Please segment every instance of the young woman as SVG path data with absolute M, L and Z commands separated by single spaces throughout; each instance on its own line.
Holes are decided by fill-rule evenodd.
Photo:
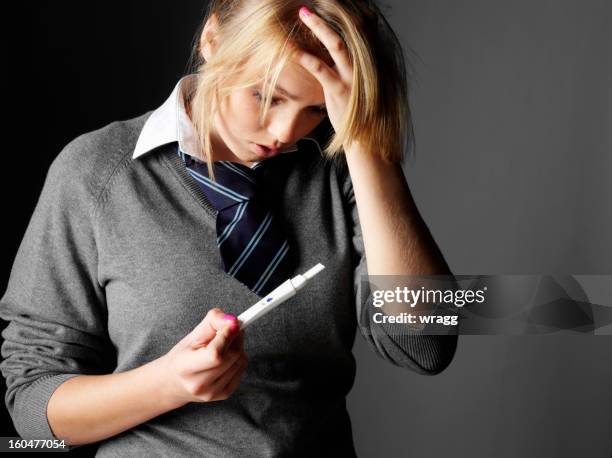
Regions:
M 16 258 L 0 311 L 9 324 L 3 333 L 1 370 L 8 386 L 6 402 L 17 430 L 23 438 L 63 439 L 70 445 L 99 442 L 98 456 L 292 456 L 320 454 L 355 455 L 345 399 L 356 376 L 352 350 L 357 326 L 374 351 L 391 363 L 425 374 L 437 374 L 452 361 L 457 336 L 428 335 L 372 321 L 371 297 L 361 283 L 363 275 L 446 275 L 449 269 L 414 205 L 400 164 L 410 123 L 403 57 L 400 44 L 376 5 L 367 0 L 298 2 L 270 0 L 212 0 L 199 35 L 196 71 L 182 78 L 163 105 L 136 118 L 115 122 L 76 138 L 55 158 Z M 290 300 L 244 330 L 235 317 L 283 281 L 321 262 L 326 269 Z

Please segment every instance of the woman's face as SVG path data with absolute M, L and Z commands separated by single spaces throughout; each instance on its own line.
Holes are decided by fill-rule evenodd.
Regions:
M 292 149 L 297 141 L 312 131 L 326 117 L 324 92 L 321 85 L 311 74 L 297 63 L 289 62 L 277 80 L 277 85 L 264 124 L 259 124 L 259 114 L 262 88 L 261 83 L 250 88 L 236 90 L 224 99 L 211 127 L 211 144 L 214 160 L 228 160 L 250 166 L 255 162 L 267 159 L 281 153 L 282 150 Z M 276 149 L 276 150 L 258 148 L 257 144 Z

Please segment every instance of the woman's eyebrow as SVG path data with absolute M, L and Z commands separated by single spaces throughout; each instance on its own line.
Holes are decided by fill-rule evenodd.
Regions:
M 277 85 L 276 88 L 279 92 L 293 100 L 298 100 L 298 97 L 290 93 L 285 89 Z

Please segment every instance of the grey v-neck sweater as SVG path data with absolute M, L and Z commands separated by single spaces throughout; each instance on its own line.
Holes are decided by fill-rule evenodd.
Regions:
M 130 370 L 165 354 L 203 319 L 209 309 L 217 306 L 237 316 L 260 298 L 224 271 L 216 243 L 214 211 L 176 153 L 176 144 L 167 144 L 142 157 L 132 159 L 133 148 L 150 111 L 134 118 L 115 122 L 75 138 L 54 159 L 14 262 L 6 291 L 0 301 L 0 317 L 10 323 L 2 333 L 0 369 L 7 383 L 6 404 L 17 431 L 23 438 L 54 439 L 46 417 L 47 402 L 55 389 L 66 380 L 81 374 L 105 374 Z M 278 208 L 298 258 L 298 274 L 320 262 L 327 268 L 294 297 L 245 331 L 245 349 L 250 363 L 237 390 L 226 400 L 209 403 L 190 403 L 101 442 L 96 457 L 137 456 L 305 456 L 323 452 L 340 456 L 354 456 L 351 426 L 344 399 L 354 383 L 355 361 L 351 351 L 357 328 L 375 352 L 390 362 L 423 374 L 436 374 L 448 365 L 455 351 L 456 337 L 391 333 L 371 321 L 369 303 L 361 304 L 361 276 L 367 273 L 363 244 L 352 186 L 344 158 L 329 162 L 322 157 L 317 142 L 302 139 L 297 152 L 278 157 L 267 182 L 279 200 Z

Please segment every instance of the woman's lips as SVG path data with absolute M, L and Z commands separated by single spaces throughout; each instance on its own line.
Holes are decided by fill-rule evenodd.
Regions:
M 278 149 L 271 149 L 263 145 L 259 144 L 253 143 L 255 152 L 259 155 L 268 158 L 268 157 L 272 157 L 278 154 L 281 151 Z

